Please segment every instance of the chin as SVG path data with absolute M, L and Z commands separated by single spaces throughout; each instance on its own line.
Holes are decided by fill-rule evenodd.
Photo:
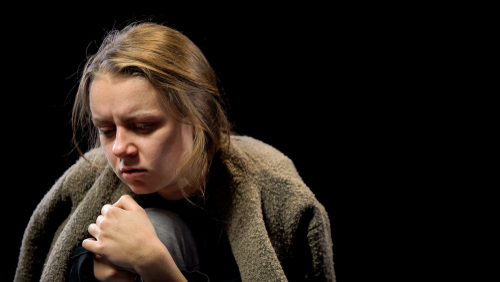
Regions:
M 136 185 L 130 184 L 125 182 L 125 183 L 134 193 L 139 195 L 142 194 L 151 194 L 157 192 L 156 190 L 146 186 L 140 185 Z

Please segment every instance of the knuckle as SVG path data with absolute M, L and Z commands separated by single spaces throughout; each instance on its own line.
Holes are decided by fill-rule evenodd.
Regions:
M 108 220 L 104 219 L 103 218 L 100 222 L 100 227 L 101 229 L 105 229 L 107 228 L 109 224 Z
M 104 215 L 109 211 L 109 206 L 111 205 L 107 204 L 103 206 L 101 210 L 101 214 Z
M 101 254 L 103 253 L 105 248 L 104 247 L 103 245 L 99 243 L 99 240 L 95 247 L 95 249 L 96 253 Z
M 115 215 L 116 209 L 117 208 L 111 207 L 107 209 L 105 217 L 111 217 Z

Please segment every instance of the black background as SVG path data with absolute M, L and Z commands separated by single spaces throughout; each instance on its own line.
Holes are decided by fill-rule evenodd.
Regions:
M 125 10 L 81 7 L 65 8 L 53 6 L 30 7 L 30 12 L 12 12 L 3 34 L 3 99 L 4 141 L 11 145 L 5 146 L 7 175 L 3 183 L 6 199 L 10 202 L 4 214 L 9 238 L 6 268 L 7 281 L 13 279 L 24 229 L 37 204 L 62 173 L 76 161 L 78 155 L 72 152 L 70 114 L 78 81 L 77 70 L 83 67 L 86 56 L 96 51 L 106 31 L 122 27 L 128 22 L 150 18 L 157 23 L 163 23 L 184 33 L 202 50 L 223 84 L 230 108 L 228 114 L 239 134 L 253 137 L 277 148 L 293 161 L 300 175 L 326 209 L 331 221 L 335 268 L 339 280 L 353 280 L 364 273 L 355 269 L 371 256 L 361 255 L 360 246 L 371 244 L 368 234 L 373 234 L 373 210 L 365 208 L 376 198 L 388 193 L 385 189 L 394 185 L 395 178 L 385 178 L 401 170 L 398 166 L 402 156 L 394 149 L 409 136 L 391 133 L 407 123 L 401 121 L 405 107 L 394 109 L 390 106 L 394 101 L 381 94 L 398 88 L 401 78 L 396 71 L 387 71 L 387 64 L 397 67 L 402 62 L 386 56 L 388 50 L 380 46 L 384 34 L 370 26 L 370 21 L 357 16 L 355 9 L 318 7 L 289 6 L 277 8 L 246 6 L 193 6 L 178 8 L 166 4 L 141 10 L 135 7 Z M 388 63 L 379 69 L 381 61 Z M 387 127 L 389 119 L 394 123 Z

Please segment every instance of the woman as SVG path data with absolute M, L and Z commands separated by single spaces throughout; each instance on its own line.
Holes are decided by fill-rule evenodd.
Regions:
M 82 158 L 59 179 L 36 209 L 25 232 L 15 281 L 50 281 L 95 279 L 102 281 L 228 281 L 335 281 L 329 220 L 323 207 L 303 182 L 289 159 L 274 148 L 252 138 L 230 135 L 230 127 L 222 107 L 216 76 L 200 50 L 187 38 L 173 29 L 152 23 L 144 23 L 130 26 L 107 36 L 97 53 L 89 59 L 82 76 L 73 111 L 74 140 L 79 128 L 95 141 L 93 150 L 83 154 L 75 141 Z

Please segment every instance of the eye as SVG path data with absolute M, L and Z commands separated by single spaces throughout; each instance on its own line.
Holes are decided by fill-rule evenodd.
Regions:
M 99 134 L 104 136 L 109 137 L 115 130 L 114 128 L 104 127 L 99 127 L 98 130 L 99 130 Z
M 147 133 L 152 129 L 152 125 L 148 124 L 144 125 L 139 125 L 134 128 L 139 132 L 143 133 Z

